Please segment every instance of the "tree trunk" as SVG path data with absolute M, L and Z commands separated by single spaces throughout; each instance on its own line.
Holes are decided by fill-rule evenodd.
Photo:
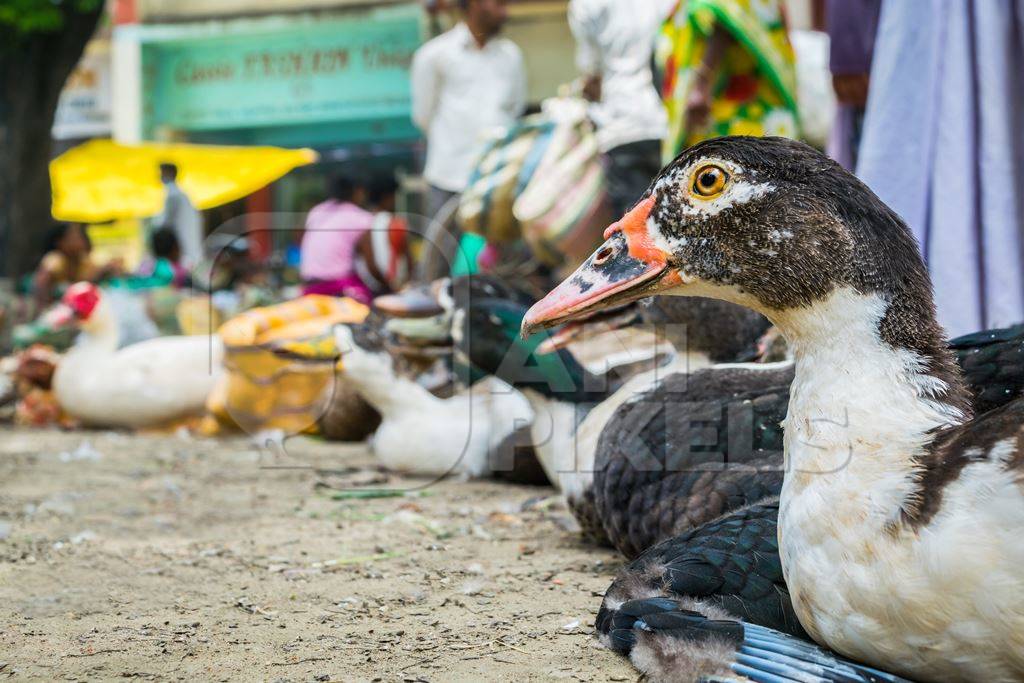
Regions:
M 8 28 L 0 29 L 0 109 L 0 274 L 16 278 L 32 270 L 39 258 L 46 232 L 52 222 L 49 168 L 52 145 L 51 131 L 58 99 L 65 81 L 77 63 L 102 14 L 103 3 L 96 3 L 96 9 L 83 11 L 67 10 L 63 27 L 55 32 L 18 35 Z

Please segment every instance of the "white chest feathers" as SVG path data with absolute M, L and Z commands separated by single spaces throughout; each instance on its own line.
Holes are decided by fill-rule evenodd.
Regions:
M 926 524 L 917 528 L 901 521 L 901 506 L 914 491 L 913 463 L 933 437 L 927 432 L 962 420 L 957 411 L 933 399 L 942 388 L 910 351 L 895 349 L 878 338 L 877 325 L 886 305 L 876 298 L 840 291 L 819 306 L 801 310 L 801 319 L 778 320 L 796 349 L 797 372 L 785 427 L 786 475 L 780 502 L 779 536 L 782 565 L 798 616 L 812 636 L 841 653 L 914 678 L 930 680 L 1005 681 L 1024 679 L 1024 542 L 1024 495 L 998 457 L 969 465 L 944 489 L 940 511 Z
M 885 529 L 871 509 L 871 500 L 811 487 L 796 495 L 786 491 L 780 514 L 780 550 L 786 579 L 800 621 L 817 640 L 846 655 L 921 680 L 966 681 L 1007 681 L 1024 679 L 1024 544 L 1020 541 L 1024 522 L 1024 501 L 1020 487 L 998 462 L 980 462 L 966 466 L 959 479 L 944 489 L 942 510 L 926 525 L 917 529 L 904 524 Z

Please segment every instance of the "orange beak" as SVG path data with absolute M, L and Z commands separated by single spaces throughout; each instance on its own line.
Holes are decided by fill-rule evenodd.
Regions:
M 639 299 L 679 285 L 678 275 L 669 266 L 669 255 L 655 245 L 647 230 L 647 221 L 655 202 L 653 196 L 642 201 L 621 219 L 606 230 L 604 244 L 570 276 L 531 308 L 524 317 L 522 331 L 524 337 L 536 331 L 588 316 L 600 310 Z
M 551 353 L 567 348 L 571 344 L 591 335 L 599 335 L 628 327 L 643 322 L 636 305 L 631 304 L 623 307 L 615 307 L 591 316 L 570 322 L 551 334 L 548 338 L 537 347 L 536 352 L 540 355 Z

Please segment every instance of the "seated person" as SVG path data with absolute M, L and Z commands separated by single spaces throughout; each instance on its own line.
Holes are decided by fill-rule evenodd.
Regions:
M 362 184 L 345 175 L 334 180 L 330 197 L 311 209 L 307 217 L 301 245 L 300 272 L 304 294 L 321 294 L 335 296 L 346 296 L 368 304 L 372 298 L 371 290 L 358 274 L 356 264 L 359 241 L 373 225 L 373 214 L 362 208 L 366 199 L 366 190 Z
M 135 274 L 123 278 L 121 284 L 131 290 L 149 289 L 165 287 L 179 288 L 187 285 L 188 272 L 180 263 L 181 255 L 179 241 L 172 227 L 162 227 L 154 232 L 151 237 L 151 249 L 153 256 L 144 263 Z
M 58 350 L 63 350 L 71 346 L 77 331 L 71 327 L 54 327 L 43 313 L 48 306 L 58 300 L 68 286 L 79 281 L 98 282 L 119 270 L 119 263 L 100 268 L 91 258 L 91 243 L 83 225 L 78 223 L 57 223 L 49 230 L 44 253 L 31 279 L 32 311 L 23 311 L 28 321 L 15 326 L 12 331 L 12 343 L 15 348 L 25 348 L 37 343 L 48 345 Z
M 360 278 L 375 295 L 398 291 L 408 281 L 411 268 L 411 263 L 408 245 L 408 233 L 406 221 L 395 215 L 395 201 L 398 185 L 392 176 L 382 176 L 371 182 L 368 192 L 369 209 L 373 214 L 372 228 L 361 236 L 357 244 L 356 270 Z
M 79 281 L 97 282 L 120 270 L 119 264 L 114 263 L 104 267 L 97 266 L 90 256 L 92 246 L 84 226 L 79 223 L 59 223 L 51 228 L 47 236 L 46 249 L 32 279 L 32 286 L 36 310 L 40 312 L 59 297 L 67 286 Z

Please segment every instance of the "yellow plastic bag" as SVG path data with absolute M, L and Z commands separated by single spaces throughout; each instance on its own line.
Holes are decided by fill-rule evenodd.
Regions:
M 212 304 L 210 297 L 203 295 L 197 295 L 182 299 L 177 305 L 175 311 L 175 317 L 182 334 L 190 336 L 197 335 L 211 335 L 223 324 L 223 315 Z
M 281 430 L 288 434 L 315 431 L 317 420 L 326 408 L 334 382 L 334 360 L 329 358 L 304 361 L 278 356 L 272 350 L 281 342 L 316 338 L 328 334 L 335 324 L 363 322 L 369 312 L 367 307 L 351 299 L 312 295 L 274 306 L 252 309 L 231 319 L 217 331 L 224 344 L 225 372 L 220 385 L 211 394 L 207 407 L 222 428 L 238 427 L 250 434 L 270 430 Z

